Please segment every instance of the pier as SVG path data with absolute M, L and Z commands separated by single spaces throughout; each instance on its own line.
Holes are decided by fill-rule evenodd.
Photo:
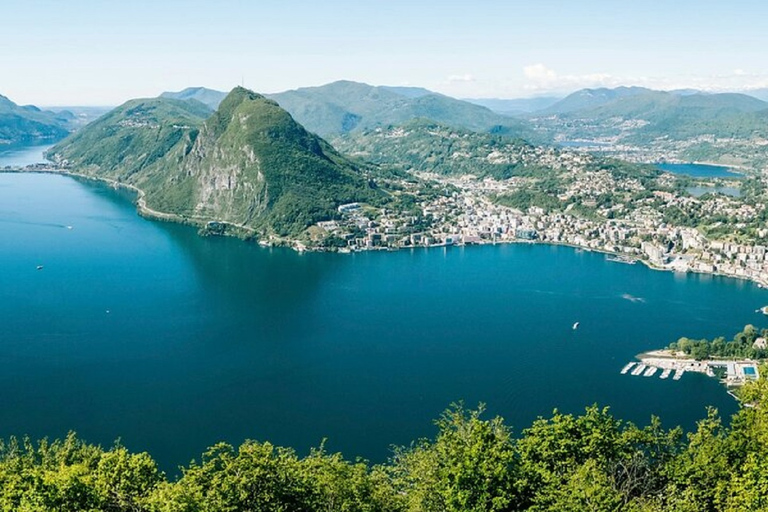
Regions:
M 710 377 L 720 377 L 727 386 L 739 386 L 751 380 L 755 380 L 759 378 L 757 362 L 750 360 L 707 360 L 699 361 L 692 359 L 674 357 L 678 354 L 672 354 L 667 351 L 656 351 L 638 356 L 640 362 L 633 361 L 626 364 L 621 370 L 621 374 L 629 373 L 633 376 L 653 377 L 657 371 L 662 370 L 659 379 L 668 379 L 672 374 L 672 380 L 676 381 L 681 379 L 684 373 L 689 372 L 701 373 Z
M 636 362 L 629 362 L 623 367 L 620 373 L 622 374 L 626 374 L 629 370 L 637 364 Z

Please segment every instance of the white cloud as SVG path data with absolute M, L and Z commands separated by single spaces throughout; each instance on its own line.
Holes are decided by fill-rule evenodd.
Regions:
M 448 77 L 447 82 L 450 83 L 462 83 L 475 82 L 476 80 L 474 76 L 470 74 L 465 74 L 461 75 L 452 75 Z
M 534 81 L 548 81 L 555 80 L 557 76 L 556 72 L 546 67 L 544 64 L 539 63 L 533 65 L 525 66 L 523 69 L 524 74 L 527 79 Z

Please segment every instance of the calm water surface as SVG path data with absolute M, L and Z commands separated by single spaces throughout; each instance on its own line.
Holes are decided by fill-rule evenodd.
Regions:
M 431 422 L 451 401 L 487 402 L 490 414 L 502 414 L 517 432 L 554 408 L 577 413 L 592 402 L 611 406 L 616 415 L 642 424 L 658 414 L 665 425 L 691 428 L 712 404 L 728 416 L 738 407 L 715 380 L 690 374 L 677 381 L 619 375 L 619 369 L 638 352 L 666 345 L 681 336 L 710 337 L 733 334 L 749 322 L 764 328 L 765 318 L 753 311 L 768 302 L 768 293 L 746 282 L 715 277 L 655 272 L 641 266 L 607 262 L 603 255 L 549 246 L 510 245 L 338 255 L 267 250 L 234 239 L 198 237 L 195 229 L 138 218 L 129 199 L 113 190 L 54 175 L 0 174 L 0 394 L 0 435 L 61 436 L 74 429 L 88 441 L 109 444 L 118 437 L 132 450 L 148 450 L 168 470 L 197 457 L 210 444 L 222 440 L 237 443 L 249 438 L 293 446 L 303 453 L 327 436 L 329 449 L 382 461 L 392 445 L 435 434 Z
M 25 166 L 31 164 L 42 163 L 46 161 L 43 156 L 44 152 L 53 147 L 52 143 L 32 146 L 20 146 L 8 148 L 4 148 L 0 145 L 0 168 L 8 166 L 16 167 L 17 166 Z
M 695 177 L 706 178 L 739 178 L 743 177 L 740 173 L 733 172 L 729 167 L 712 165 L 688 163 L 681 164 L 667 163 L 654 164 L 661 170 L 677 174 L 683 174 Z
M 695 186 L 691 187 L 687 187 L 685 190 L 695 197 L 700 197 L 705 194 L 710 193 L 717 193 L 722 194 L 733 197 L 741 197 L 742 193 L 740 189 L 736 187 L 706 187 Z

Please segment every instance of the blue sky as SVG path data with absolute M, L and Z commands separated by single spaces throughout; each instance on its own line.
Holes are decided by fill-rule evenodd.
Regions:
M 241 83 L 259 92 L 271 92 L 347 79 L 382 85 L 417 85 L 458 97 L 521 97 L 554 93 L 563 94 L 583 87 L 637 85 L 666 89 L 692 87 L 718 91 L 768 87 L 768 2 L 741 0 L 723 2 L 678 0 L 633 2 L 617 1 L 476 1 L 330 0 L 323 2 L 297 0 L 263 1 L 134 0 L 130 2 L 83 0 L 8 0 L 2 4 L 0 56 L 0 92 L 19 103 L 45 105 L 114 105 L 133 97 L 154 96 L 164 91 L 199 85 L 225 90 Z

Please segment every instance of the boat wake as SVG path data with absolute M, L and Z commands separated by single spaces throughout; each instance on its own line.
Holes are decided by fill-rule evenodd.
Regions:
M 636 297 L 630 294 L 626 293 L 625 293 L 621 295 L 621 298 L 629 301 L 635 303 L 646 303 L 645 299 L 641 297 Z

